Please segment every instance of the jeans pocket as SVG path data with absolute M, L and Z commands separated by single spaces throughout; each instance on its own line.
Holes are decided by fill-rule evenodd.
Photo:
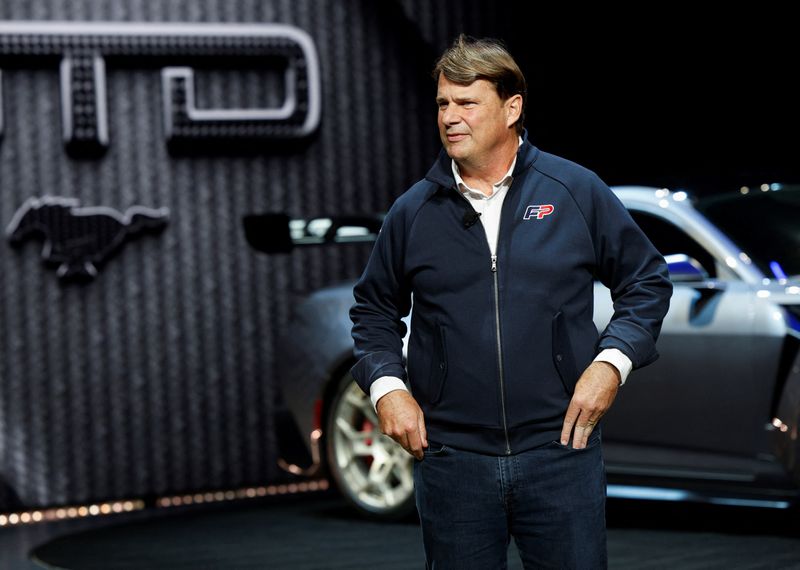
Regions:
M 600 430 L 595 428 L 590 434 L 587 441 L 586 447 L 581 449 L 575 449 L 572 445 L 573 440 L 571 436 L 567 445 L 562 444 L 559 440 L 553 440 L 547 446 L 561 449 L 579 452 L 585 451 L 600 443 L 601 439 Z
M 431 444 L 428 448 L 423 450 L 424 457 L 436 457 L 445 455 L 449 449 L 446 445 Z

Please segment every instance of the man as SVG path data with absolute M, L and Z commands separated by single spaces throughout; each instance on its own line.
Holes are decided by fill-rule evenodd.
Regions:
M 376 406 L 382 430 L 415 457 L 414 479 L 428 567 L 442 569 L 505 569 L 508 543 L 513 534 L 526 568 L 601 568 L 606 566 L 605 481 L 598 424 L 630 371 L 657 359 L 655 344 L 672 290 L 664 260 L 633 221 L 621 203 L 593 172 L 532 147 L 522 126 L 526 95 L 525 79 L 511 56 L 498 42 L 459 37 L 436 64 L 438 123 L 443 151 L 427 175 L 397 200 L 387 215 L 364 274 L 354 288 L 355 303 L 351 310 L 357 362 L 351 373 Z M 611 289 L 616 312 L 601 336 L 593 324 L 593 285 L 595 276 Z M 409 313 L 414 296 L 406 375 L 401 351 L 406 326 L 400 319 Z

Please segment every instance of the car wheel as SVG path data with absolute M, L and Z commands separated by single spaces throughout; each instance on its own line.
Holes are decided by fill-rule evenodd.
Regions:
M 377 415 L 369 399 L 348 374 L 341 382 L 329 407 L 326 437 L 328 467 L 340 491 L 362 513 L 372 518 L 395 519 L 406 517 L 414 510 L 413 469 L 413 457 L 390 438 L 380 432 Z

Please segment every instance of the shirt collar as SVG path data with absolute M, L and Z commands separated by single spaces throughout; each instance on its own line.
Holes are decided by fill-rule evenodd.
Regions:
M 451 160 L 451 166 L 457 187 L 462 193 L 471 197 L 476 198 L 489 199 L 496 195 L 501 189 L 509 187 L 513 179 L 512 174 L 516 164 L 517 158 L 517 154 L 505 175 L 497 182 L 492 185 L 492 193 L 488 196 L 479 190 L 468 187 L 460 175 L 459 169 L 455 160 Z M 522 137 L 518 137 L 518 148 L 523 142 Z

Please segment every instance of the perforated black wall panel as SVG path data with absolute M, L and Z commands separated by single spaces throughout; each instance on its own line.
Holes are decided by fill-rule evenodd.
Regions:
M 368 0 L 2 0 L 0 20 L 288 24 L 308 33 L 319 55 L 321 116 L 313 135 L 279 145 L 258 134 L 238 145 L 215 143 L 176 150 L 167 146 L 160 67 L 179 63 L 171 60 L 103 58 L 104 85 L 98 87 L 90 43 L 74 59 L 73 93 L 81 93 L 73 131 L 63 131 L 58 56 L 21 54 L 9 43 L 0 58 L 2 114 L 0 148 L 0 221 L 5 229 L 30 197 L 53 196 L 78 200 L 83 208 L 104 207 L 105 216 L 121 216 L 135 205 L 170 213 L 164 227 L 127 240 L 99 263 L 95 276 L 65 280 L 41 259 L 42 241 L 28 240 L 13 248 L 6 237 L 0 244 L 0 510 L 258 484 L 278 478 L 273 417 L 275 397 L 274 347 L 295 298 L 315 288 L 359 275 L 370 249 L 363 244 L 269 256 L 250 249 L 244 237 L 242 215 L 281 210 L 294 217 L 385 210 L 394 198 L 424 173 L 438 149 L 430 68 L 434 57 L 463 26 L 475 33 L 497 33 L 497 19 L 489 3 Z M 281 65 L 243 65 L 234 58 L 192 59 L 198 108 L 273 108 L 287 97 Z M 104 88 L 105 118 L 92 105 Z M 105 120 L 106 140 L 97 129 Z

